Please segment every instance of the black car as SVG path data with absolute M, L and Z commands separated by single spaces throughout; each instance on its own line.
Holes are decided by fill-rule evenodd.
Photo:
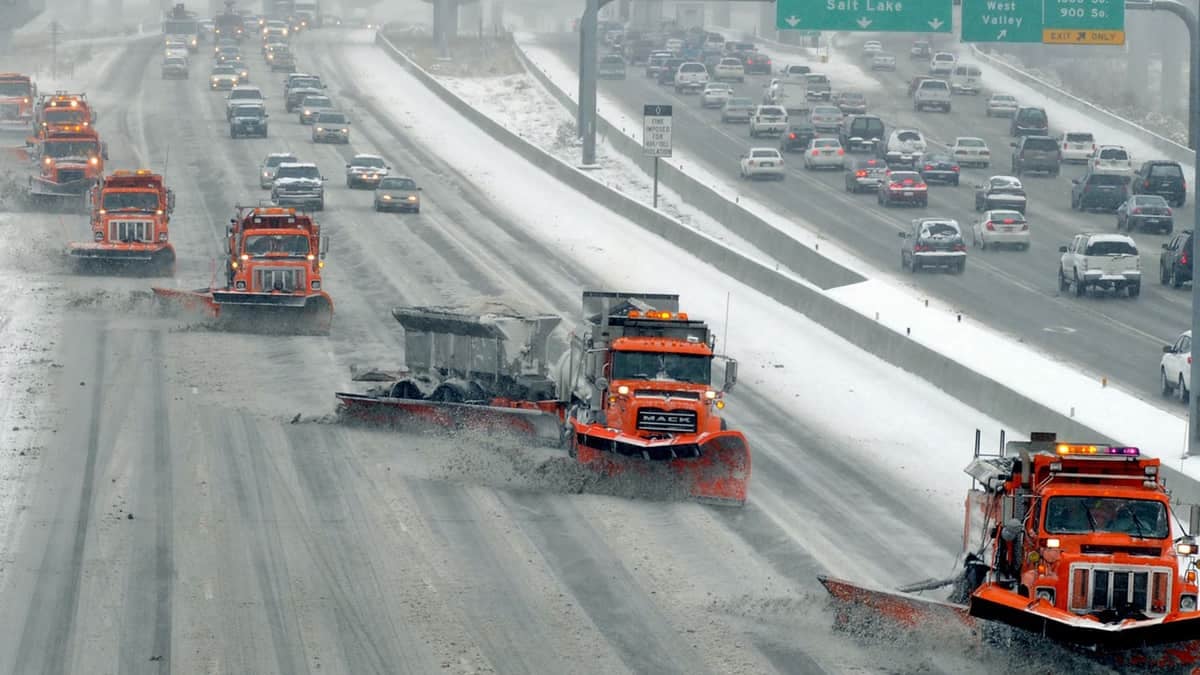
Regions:
M 262 104 L 240 104 L 233 107 L 230 117 L 230 138 L 254 136 L 266 138 L 268 134 L 268 120 L 269 115 Z
M 845 180 L 845 188 L 847 192 L 857 193 L 865 191 L 877 191 L 881 182 L 885 179 L 887 172 L 887 166 L 884 160 L 877 158 L 859 158 L 846 163 Z
M 1160 258 L 1160 282 L 1164 285 L 1169 284 L 1176 288 L 1181 287 L 1183 283 L 1192 281 L 1193 236 L 1191 230 L 1183 230 L 1168 243 L 1162 244 L 1163 252 Z
M 889 170 L 881 181 L 877 193 L 877 200 L 880 205 L 887 207 L 899 203 L 923 207 L 928 206 L 928 194 L 927 185 L 921 177 L 920 173 L 913 171 L 893 171 Z
M 1155 230 L 1164 234 L 1172 233 L 1174 224 L 1173 213 L 1166 200 L 1158 195 L 1133 195 L 1118 208 L 1116 215 L 1118 232 L 1123 229 L 1133 233 L 1136 229 L 1148 230 Z
M 1130 195 L 1130 178 L 1126 175 L 1088 171 L 1083 177 L 1072 180 L 1071 208 L 1079 210 L 1104 210 L 1115 212 Z
M 786 132 L 781 135 L 780 146 L 780 152 L 793 152 L 804 151 L 808 146 L 810 142 L 817 134 L 815 129 L 809 120 L 803 120 L 790 123 Z
M 1182 168 L 1178 162 L 1163 160 L 1151 160 L 1143 163 L 1133 177 L 1132 184 L 1133 194 L 1150 194 L 1162 196 L 1166 199 L 1170 206 L 1179 207 L 1186 203 L 1187 187 Z
M 884 143 L 885 135 L 885 127 L 880 117 L 873 115 L 851 115 L 844 120 L 839 135 L 839 139 L 843 148 L 848 152 L 853 152 L 857 150 L 864 150 L 872 153 Z
M 960 178 L 960 166 L 950 155 L 939 153 L 925 155 L 923 163 L 918 165 L 919 171 L 926 182 L 938 182 L 958 186 Z
M 1024 136 L 1028 135 L 1049 136 L 1048 116 L 1043 108 L 1029 106 L 1020 106 L 1011 118 L 1010 127 L 1010 136 Z
M 1015 210 L 1024 214 L 1027 207 L 1027 196 L 1020 180 L 1012 176 L 993 176 L 985 183 L 976 185 L 975 200 L 975 210 L 979 212 L 998 209 Z
M 674 83 L 676 74 L 679 68 L 686 61 L 678 58 L 673 58 L 666 61 L 658 72 L 657 79 L 657 83 L 661 85 L 673 85 Z
M 744 70 L 745 74 L 771 74 L 772 70 L 772 62 L 770 57 L 760 52 L 747 52 L 742 55 Z

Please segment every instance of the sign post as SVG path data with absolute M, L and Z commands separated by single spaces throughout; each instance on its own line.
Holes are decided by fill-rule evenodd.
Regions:
M 783 30 L 824 31 L 947 33 L 952 32 L 952 0 L 777 0 L 777 28 Z
M 1125 0 L 1002 0 L 962 0 L 962 42 L 988 42 L 1101 45 L 1123 45 L 1125 39 L 1124 22 Z
M 657 208 L 658 194 L 658 180 L 659 158 L 672 156 L 672 105 L 646 104 L 643 108 L 643 155 L 654 158 L 653 209 Z

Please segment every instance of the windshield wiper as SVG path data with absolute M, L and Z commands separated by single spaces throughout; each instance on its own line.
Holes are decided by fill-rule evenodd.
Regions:
M 1130 508 L 1129 513 L 1134 524 L 1137 530 L 1137 534 L 1131 536 L 1135 536 L 1138 538 L 1146 538 L 1142 521 L 1135 511 Z
M 1090 531 L 1095 532 L 1096 530 L 1096 525 L 1095 520 L 1091 511 L 1089 507 L 1085 503 L 1081 503 L 1082 508 L 1083 508 L 1089 524 Z

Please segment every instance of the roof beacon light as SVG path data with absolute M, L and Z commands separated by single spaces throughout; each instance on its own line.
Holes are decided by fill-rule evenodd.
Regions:
M 1112 446 L 1104 446 L 1073 444 L 1057 444 L 1055 453 L 1061 456 L 1072 455 L 1091 455 L 1124 456 L 1133 457 L 1140 456 L 1140 450 L 1136 447 Z

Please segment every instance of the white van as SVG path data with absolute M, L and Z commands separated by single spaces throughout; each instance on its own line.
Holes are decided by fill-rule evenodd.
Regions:
M 950 80 L 951 89 L 953 93 L 978 95 L 982 89 L 981 72 L 979 67 L 975 65 L 965 64 L 957 64 L 954 68 Z

